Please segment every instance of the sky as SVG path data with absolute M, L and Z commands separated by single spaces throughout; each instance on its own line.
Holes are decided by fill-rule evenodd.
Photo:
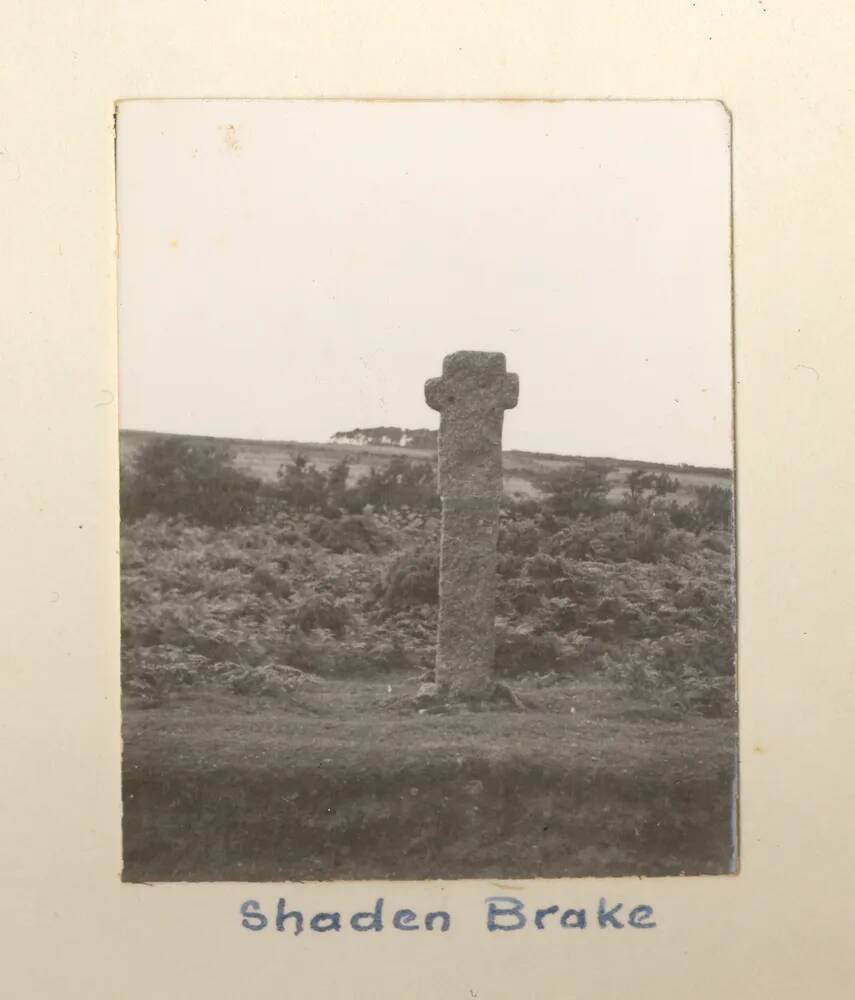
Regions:
M 459 349 L 503 351 L 520 380 L 519 406 L 505 415 L 504 448 L 718 466 L 732 465 L 729 118 L 719 102 L 361 102 L 184 100 L 122 102 L 117 127 L 120 413 L 124 428 L 275 440 L 324 441 L 337 431 L 376 426 L 437 427 L 439 416 L 424 404 L 423 382 L 441 371 L 443 355 Z

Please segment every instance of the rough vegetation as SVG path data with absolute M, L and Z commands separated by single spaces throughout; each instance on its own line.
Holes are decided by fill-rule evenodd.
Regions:
M 297 719 L 353 714 L 373 724 L 358 738 L 370 743 L 379 717 L 410 737 L 411 691 L 432 665 L 436 623 L 439 507 L 433 466 L 401 456 L 354 477 L 346 459 L 322 469 L 298 455 L 281 469 L 275 482 L 261 482 L 235 468 L 228 450 L 171 437 L 146 444 L 122 473 L 123 686 L 127 702 L 126 754 L 126 853 L 151 851 L 150 829 L 138 822 L 142 799 L 127 800 L 148 736 L 162 730 L 159 714 L 195 704 L 202 720 L 210 704 L 250 721 L 257 712 L 293 713 Z M 616 498 L 613 467 L 594 462 L 539 477 L 536 496 L 504 498 L 500 535 L 496 671 L 521 691 L 531 708 L 521 719 L 545 710 L 558 738 L 575 710 L 574 697 L 585 690 L 609 717 L 608 703 L 623 706 L 611 725 L 652 718 L 674 725 L 683 736 L 707 732 L 711 757 L 718 753 L 715 776 L 700 768 L 697 780 L 715 780 L 719 798 L 732 780 L 734 668 L 730 489 L 721 485 L 701 485 L 677 499 L 680 480 L 666 472 L 631 471 Z M 671 866 L 627 861 L 629 871 L 720 869 L 731 862 L 688 861 L 677 852 Z M 355 857 L 349 871 L 357 878 L 372 865 Z M 403 847 L 387 829 L 389 857 Z M 428 853 L 445 873 L 459 870 L 437 860 L 435 844 Z M 544 776 L 555 771 L 549 760 L 541 762 Z
M 347 465 L 341 462 L 324 474 L 301 459 L 284 469 L 276 486 L 264 487 L 232 469 L 227 454 L 169 439 L 145 448 L 123 479 L 123 648 L 128 692 L 157 701 L 167 693 L 171 674 L 178 688 L 223 678 L 222 664 L 236 663 L 245 669 L 299 666 L 320 674 L 369 675 L 393 662 L 427 667 L 432 653 L 437 597 L 438 503 L 431 466 L 399 459 L 348 487 Z M 500 536 L 497 672 L 509 676 L 555 672 L 563 677 L 602 675 L 628 684 L 635 696 L 665 699 L 705 714 L 724 714 L 732 708 L 733 644 L 729 531 L 730 500 L 725 489 L 702 486 L 692 506 L 667 501 L 668 478 L 628 476 L 626 501 L 617 508 L 606 501 L 608 468 L 595 466 L 556 474 L 543 501 L 505 499 Z M 374 655 L 390 645 L 400 652 L 394 657 Z

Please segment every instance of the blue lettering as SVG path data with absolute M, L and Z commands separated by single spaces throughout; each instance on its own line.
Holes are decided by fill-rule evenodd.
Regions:
M 442 921 L 441 932 L 445 932 L 449 930 L 450 926 L 450 914 L 445 911 L 433 911 L 426 914 L 425 921 L 425 929 L 432 932 L 434 923 L 438 920 Z
M 285 930 L 284 924 L 286 919 L 293 918 L 295 923 L 294 936 L 298 936 L 303 930 L 303 914 L 298 911 L 285 912 L 285 906 L 286 902 L 284 898 L 279 898 L 277 905 L 276 928 L 279 933 Z
M 258 931 L 262 930 L 266 927 L 268 922 L 266 916 L 260 912 L 260 905 L 258 901 L 254 900 L 247 900 L 240 906 L 240 913 L 244 919 L 241 922 L 244 928 L 254 931 Z M 250 923 L 250 921 L 257 921 L 257 924 Z
M 374 930 L 380 932 L 383 928 L 382 917 L 383 897 L 377 899 L 375 906 L 373 911 L 356 913 L 352 915 L 350 922 L 352 929 L 362 932 Z M 365 923 L 366 918 L 370 923 Z
M 330 913 L 320 912 L 313 916 L 310 922 L 311 929 L 319 932 L 340 931 L 340 914 L 336 912 Z M 323 921 L 325 926 L 320 926 Z
M 416 917 L 415 912 L 409 909 L 401 909 L 396 912 L 393 918 L 393 926 L 397 929 L 407 931 L 419 930 L 419 926 L 414 924 Z
M 584 929 L 586 926 L 586 913 L 585 909 L 578 910 L 576 909 L 567 909 L 562 915 L 560 919 L 560 923 L 563 928 L 575 928 Z
M 498 896 L 500 897 L 488 897 L 485 901 L 489 904 L 487 914 L 487 930 L 492 931 L 498 930 L 511 931 L 519 929 L 525 926 L 527 921 L 522 912 L 523 902 L 513 897 Z M 516 922 L 512 925 L 497 923 L 497 917 L 510 917 Z M 501 908 L 496 905 L 498 903 L 508 903 L 513 905 Z
M 651 929 L 657 926 L 655 922 L 645 922 L 653 915 L 653 910 L 651 906 L 644 904 L 634 907 L 630 913 L 628 919 L 630 926 L 641 929 Z
M 545 908 L 536 909 L 535 920 L 535 925 L 537 929 L 543 929 L 543 921 L 546 916 L 557 912 L 559 908 L 556 904 Z
M 616 919 L 615 914 L 621 909 L 623 904 L 617 904 L 613 907 L 607 910 L 606 907 L 606 900 L 602 897 L 599 902 L 598 913 L 598 919 L 599 925 L 602 929 L 610 925 L 616 928 L 623 928 L 623 925 Z

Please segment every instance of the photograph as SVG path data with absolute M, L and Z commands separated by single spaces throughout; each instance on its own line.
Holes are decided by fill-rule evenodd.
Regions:
M 122 878 L 125 882 L 266 882 L 735 875 L 739 868 L 739 820 L 731 156 L 731 114 L 717 100 L 139 100 L 116 103 L 121 608 Z

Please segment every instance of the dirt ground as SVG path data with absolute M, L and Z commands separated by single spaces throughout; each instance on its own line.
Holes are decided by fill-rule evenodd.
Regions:
M 725 873 L 734 868 L 735 720 L 689 716 L 661 704 L 640 702 L 604 680 L 563 680 L 545 687 L 537 678 L 514 683 L 528 710 L 419 714 L 412 706 L 416 679 L 325 679 L 273 700 L 198 689 L 148 709 L 129 701 L 124 711 L 124 878 L 129 881 L 392 879 Z

